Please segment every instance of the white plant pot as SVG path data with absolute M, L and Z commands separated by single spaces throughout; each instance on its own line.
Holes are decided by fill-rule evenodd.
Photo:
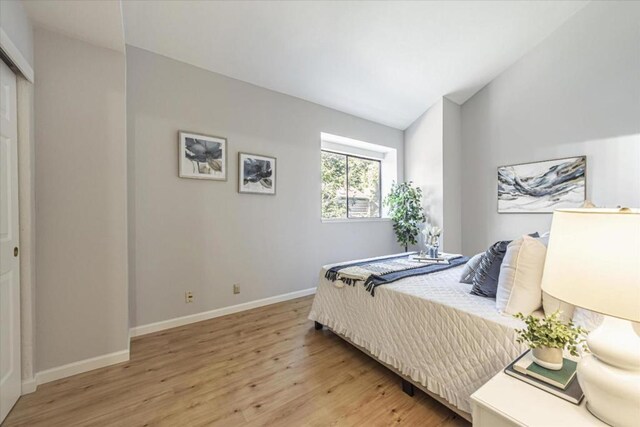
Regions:
M 563 365 L 563 350 L 558 348 L 542 347 L 532 349 L 532 357 L 534 362 L 539 365 L 547 369 L 554 370 L 558 370 L 562 369 Z

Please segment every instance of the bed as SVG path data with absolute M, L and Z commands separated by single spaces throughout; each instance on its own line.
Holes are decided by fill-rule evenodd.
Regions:
M 319 325 L 323 325 L 389 367 L 408 381 L 427 392 L 466 418 L 470 420 L 470 395 L 525 350 L 526 345 L 516 343 L 515 329 L 523 325 L 519 320 L 498 313 L 494 299 L 470 295 L 471 285 L 460 283 L 461 266 L 430 274 L 405 278 L 377 288 L 373 297 L 359 282 L 354 286 L 336 287 L 333 282 L 324 277 L 329 265 L 320 272 L 320 280 L 309 317 Z

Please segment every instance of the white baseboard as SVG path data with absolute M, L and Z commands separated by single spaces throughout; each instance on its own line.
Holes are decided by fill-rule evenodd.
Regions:
M 130 329 L 130 337 L 135 337 L 197 322 L 281 302 L 314 294 L 317 288 L 310 288 L 303 290 L 284 294 L 199 313 L 136 327 Z M 37 386 L 46 383 L 129 360 L 129 349 L 112 353 L 75 362 L 36 373 L 35 378 L 22 381 L 22 394 L 28 394 L 36 391 Z
M 134 327 L 130 329 L 130 336 L 135 337 L 185 325 L 251 309 L 273 304 L 314 294 L 316 291 L 316 287 L 302 290 L 239 304 L 190 315 L 144 325 Z
M 35 377 L 22 381 L 21 391 L 21 395 L 29 394 L 35 392 L 37 388 L 37 379 Z
M 115 364 L 127 361 L 129 360 L 129 351 L 127 350 L 120 351 L 87 359 L 75 362 L 65 365 L 38 372 L 35 377 L 35 383 L 39 385 L 85 372 Z

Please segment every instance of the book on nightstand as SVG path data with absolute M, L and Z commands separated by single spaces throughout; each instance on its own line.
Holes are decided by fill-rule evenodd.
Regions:
M 576 370 L 577 364 L 575 360 L 564 358 L 563 367 L 560 371 L 554 371 L 541 367 L 534 363 L 531 355 L 531 351 L 527 351 L 507 367 L 504 371 L 506 374 L 523 381 L 563 399 L 575 404 L 579 404 L 584 395 L 576 377 Z
M 533 359 L 532 352 L 529 351 L 513 363 L 514 370 L 535 378 L 559 388 L 565 390 L 570 382 L 575 377 L 577 366 L 577 361 L 566 358 L 563 359 L 563 367 L 559 370 L 553 370 L 547 369 L 535 363 Z

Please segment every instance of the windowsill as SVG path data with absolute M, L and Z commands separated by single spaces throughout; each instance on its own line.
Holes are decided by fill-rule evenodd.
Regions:
M 371 222 L 389 222 L 392 220 L 386 216 L 381 218 L 351 218 L 329 219 L 321 219 L 321 223 L 348 223 Z

